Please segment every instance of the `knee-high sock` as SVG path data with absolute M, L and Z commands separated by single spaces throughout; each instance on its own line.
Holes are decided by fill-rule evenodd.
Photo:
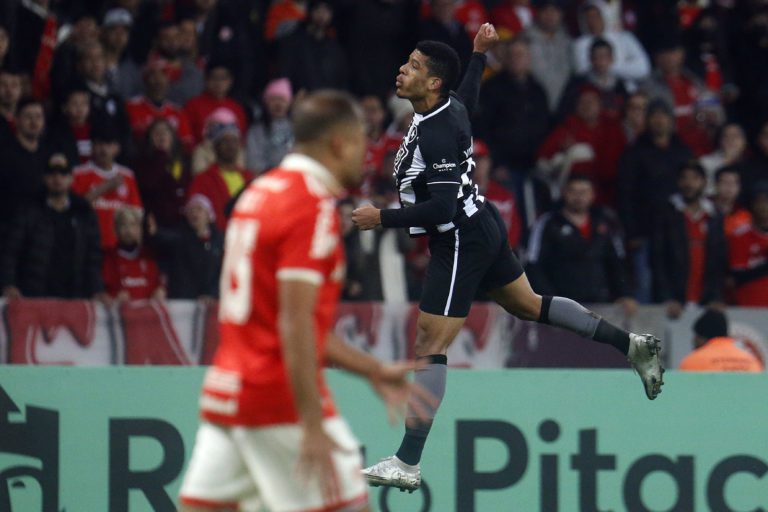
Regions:
M 447 372 L 447 357 L 441 353 L 420 358 L 418 360 L 429 362 L 425 367 L 416 371 L 414 381 L 432 394 L 438 401 L 435 407 L 425 404 L 428 413 L 428 419 L 424 420 L 419 418 L 409 409 L 406 417 L 405 434 L 396 455 L 402 461 L 410 465 L 415 465 L 420 461 L 422 452 L 436 413 L 445 392 Z
M 628 354 L 630 340 L 628 332 L 615 326 L 571 299 L 560 297 L 543 296 L 541 313 L 538 322 L 562 328 L 599 342 L 612 345 L 624 354 Z

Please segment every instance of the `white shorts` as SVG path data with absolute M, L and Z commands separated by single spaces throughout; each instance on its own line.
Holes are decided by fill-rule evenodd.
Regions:
M 334 452 L 333 458 L 340 489 L 340 502 L 328 504 L 324 502 L 318 481 L 307 482 L 300 479 L 296 472 L 302 433 L 300 425 L 279 425 L 264 427 L 233 427 L 203 422 L 198 429 L 195 444 L 180 491 L 180 499 L 183 504 L 246 511 L 259 511 L 261 506 L 272 512 L 328 512 L 335 511 L 354 512 L 364 509 L 368 501 L 366 484 L 361 474 L 362 462 L 359 443 L 342 417 L 324 419 L 324 429 L 343 450 Z

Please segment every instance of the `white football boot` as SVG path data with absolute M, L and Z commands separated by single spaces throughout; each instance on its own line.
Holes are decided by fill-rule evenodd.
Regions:
M 381 459 L 378 463 L 362 470 L 362 473 L 369 484 L 374 487 L 383 486 L 400 488 L 401 492 L 407 491 L 411 493 L 421 485 L 421 474 L 419 465 L 408 465 L 393 455 L 389 457 Z
M 628 356 L 628 360 L 633 368 L 641 378 L 648 399 L 653 400 L 661 393 L 661 387 L 664 385 L 663 378 L 664 369 L 661 364 L 659 354 L 661 349 L 660 344 L 660 340 L 651 334 L 638 334 L 630 333 L 630 342 Z

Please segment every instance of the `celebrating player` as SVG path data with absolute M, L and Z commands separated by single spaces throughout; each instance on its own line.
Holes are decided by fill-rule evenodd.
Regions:
M 405 376 L 414 366 L 408 363 L 384 364 L 350 347 L 329 333 L 344 275 L 344 254 L 335 202 L 343 187 L 358 184 L 366 146 L 361 110 L 350 96 L 335 91 L 316 92 L 297 105 L 293 115 L 295 148 L 277 168 L 253 182 L 238 200 L 227 229 L 224 266 L 221 278 L 220 345 L 204 381 L 201 400 L 202 421 L 181 490 L 183 511 L 252 510 L 262 505 L 274 511 L 368 511 L 366 484 L 360 472 L 362 462 L 357 440 L 337 412 L 322 374 L 322 363 L 329 362 L 367 378 L 390 409 L 404 407 L 412 388 Z
M 647 397 L 652 400 L 661 392 L 663 371 L 658 356 L 660 341 L 651 335 L 632 334 L 616 327 L 574 301 L 562 297 L 540 296 L 533 292 L 519 262 L 507 243 L 506 229 L 496 208 L 481 196 L 472 180 L 473 170 L 471 128 L 468 114 L 477 103 L 481 77 L 485 64 L 485 52 L 498 41 L 493 25 L 483 24 L 474 41 L 474 52 L 463 80 L 456 93 L 449 91 L 460 74 L 459 58 L 453 49 L 441 42 L 421 41 L 401 68 L 396 80 L 396 94 L 411 101 L 415 114 L 395 159 L 394 172 L 402 208 L 381 210 L 369 205 L 356 209 L 351 216 L 360 229 L 407 227 L 412 236 L 428 235 L 431 256 L 423 289 L 417 326 L 416 355 L 427 364 L 417 371 L 415 380 L 441 400 L 445 390 L 447 361 L 446 352 L 465 321 L 477 291 L 485 292 L 508 312 L 520 318 L 564 328 L 596 341 L 610 344 L 623 353 L 641 377 Z M 363 471 L 370 484 L 396 487 L 411 491 L 419 487 L 421 480 L 419 462 L 432 421 L 423 421 L 409 413 L 403 440 L 396 454 Z

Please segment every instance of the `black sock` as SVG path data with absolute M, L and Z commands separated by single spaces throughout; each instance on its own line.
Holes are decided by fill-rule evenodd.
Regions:
M 539 322 L 568 330 L 601 343 L 610 344 L 625 355 L 628 354 L 630 340 L 628 332 L 613 325 L 603 319 L 598 315 L 570 299 L 559 297 L 543 296 Z
M 447 370 L 447 357 L 441 353 L 418 358 L 429 363 L 426 366 L 416 372 L 414 381 L 431 393 L 438 400 L 438 404 L 433 408 L 426 405 L 430 418 L 426 420 L 420 420 L 410 409 L 407 415 L 405 433 L 396 455 L 403 462 L 410 465 L 415 465 L 419 463 L 435 415 L 440 402 L 444 396 Z

